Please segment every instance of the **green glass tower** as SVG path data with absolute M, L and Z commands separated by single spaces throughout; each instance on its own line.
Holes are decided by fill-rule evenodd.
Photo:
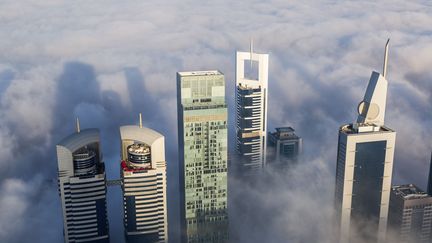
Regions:
M 180 208 L 182 242 L 228 242 L 227 180 L 227 106 L 225 100 L 225 84 L 224 75 L 218 71 L 197 71 L 195 72 L 177 72 L 178 133 L 179 147 L 180 192 L 181 210 Z

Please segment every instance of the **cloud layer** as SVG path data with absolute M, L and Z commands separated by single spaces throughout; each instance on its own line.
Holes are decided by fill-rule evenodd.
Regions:
M 308 206 L 330 205 L 336 159 L 337 130 L 340 125 L 355 120 L 357 103 L 362 99 L 371 71 L 381 69 L 384 44 L 387 38 L 391 37 L 390 58 L 388 73 L 389 87 L 386 124 L 397 131 L 394 183 L 415 183 L 424 188 L 431 149 L 432 105 L 431 67 L 432 33 L 432 7 L 430 1 L 308 1 L 303 3 L 280 1 L 219 1 L 204 4 L 195 0 L 180 1 L 72 1 L 7 1 L 0 4 L 0 166 L 0 210 L 0 242 L 24 242 L 21 236 L 33 231 L 35 242 L 60 242 L 62 238 L 60 206 L 55 181 L 56 172 L 55 143 L 73 131 L 74 116 L 80 116 L 82 127 L 98 127 L 102 131 L 104 156 L 109 178 L 118 178 L 119 141 L 118 126 L 136 122 L 137 112 L 143 112 L 145 125 L 166 134 L 169 175 L 170 208 L 176 208 L 177 167 L 175 75 L 175 71 L 188 70 L 218 69 L 225 73 L 232 124 L 234 120 L 234 54 L 236 50 L 248 50 L 248 39 L 253 36 L 256 51 L 270 53 L 269 130 L 277 126 L 292 125 L 303 138 L 307 163 L 291 172 L 293 180 L 276 180 L 276 184 L 291 183 L 294 187 L 277 186 L 277 193 L 264 194 L 257 202 L 275 197 L 261 209 L 265 212 L 279 212 L 267 227 L 256 231 L 256 238 L 276 234 L 275 242 L 301 242 L 306 240 L 292 227 L 296 215 L 306 212 Z M 118 189 L 110 189 L 110 226 L 118 231 L 112 232 L 115 242 L 122 240 Z M 323 182 L 321 187 L 296 185 L 299 177 L 316 174 L 316 183 Z M 246 232 L 239 228 L 237 238 L 250 242 Z M 306 222 L 326 219 L 328 211 L 314 218 L 305 218 Z M 293 202 L 299 198 L 306 203 L 297 207 Z M 243 194 L 234 190 L 233 197 Z M 284 239 L 283 234 L 294 235 Z M 320 236 L 327 234 L 319 231 Z

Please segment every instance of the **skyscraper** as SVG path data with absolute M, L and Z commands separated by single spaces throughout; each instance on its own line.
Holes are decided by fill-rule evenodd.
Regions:
M 401 243 L 424 243 L 432 241 L 432 197 L 412 184 L 407 185 L 393 186 L 392 189 L 390 199 L 390 206 L 388 218 L 389 228 L 389 237 L 388 242 Z
M 100 138 L 98 129 L 86 129 L 81 131 L 79 127 L 79 122 L 77 118 L 77 132 L 63 139 L 56 147 L 57 151 L 58 169 L 58 182 L 64 220 L 64 238 L 66 243 L 82 242 L 103 243 L 108 243 L 109 239 L 108 224 L 106 206 L 106 180 L 105 169 L 100 148 Z
M 247 175 L 254 174 L 258 172 L 265 166 L 266 160 L 267 111 L 268 97 L 268 54 L 258 54 L 253 52 L 251 43 L 251 48 L 250 52 L 236 52 L 236 136 L 237 134 L 236 148 L 238 157 L 235 162 L 236 168 L 240 174 Z
M 153 242 L 168 242 L 167 206 L 166 191 L 166 174 L 165 145 L 164 136 L 153 130 L 142 126 L 141 113 L 140 116 L 140 125 L 120 126 L 121 146 L 121 173 L 123 196 L 125 237 L 128 243 Z
M 276 128 L 276 132 L 269 132 L 268 136 L 267 157 L 267 163 L 272 164 L 278 168 L 285 168 L 291 164 L 297 161 L 298 157 L 302 150 L 302 139 L 295 134 L 295 130 L 291 127 L 279 127 L 281 128 Z
M 341 126 L 339 132 L 336 176 L 335 205 L 340 228 L 340 242 L 357 242 L 362 240 L 366 242 L 383 242 L 385 239 L 392 173 L 396 133 L 384 125 L 384 121 L 386 105 L 387 87 L 386 73 L 387 65 L 388 41 L 385 49 L 383 73 L 372 72 L 370 80 L 363 100 L 358 106 L 359 114 L 356 123 Z
M 225 82 L 223 74 L 218 71 L 198 71 L 194 72 L 177 72 L 178 134 L 179 145 L 181 210 L 180 211 L 182 236 L 182 242 L 226 242 L 228 238 L 227 182 L 227 108 L 225 100 Z

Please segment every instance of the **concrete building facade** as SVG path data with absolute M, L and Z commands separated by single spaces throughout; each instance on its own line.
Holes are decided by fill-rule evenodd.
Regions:
M 421 190 L 413 184 L 403 185 L 393 186 L 392 188 L 390 200 L 390 207 L 388 219 L 389 219 L 389 237 L 388 242 L 403 243 L 424 243 L 432 241 L 432 197 L 425 192 Z

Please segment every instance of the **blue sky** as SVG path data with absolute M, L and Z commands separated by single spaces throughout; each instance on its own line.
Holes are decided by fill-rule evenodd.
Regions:
M 285 228 L 276 227 L 294 222 L 298 208 L 293 201 L 292 195 L 302 199 L 306 206 L 313 197 L 308 192 L 331 192 L 336 161 L 337 132 L 340 125 L 354 121 L 358 102 L 362 99 L 372 70 L 381 71 L 384 46 L 387 39 L 391 37 L 388 74 L 389 88 L 387 103 L 386 125 L 397 131 L 397 140 L 393 183 L 415 183 L 425 188 L 431 148 L 432 106 L 432 59 L 430 55 L 432 48 L 432 4 L 428 1 L 293 1 L 216 1 L 205 3 L 201 1 L 82 1 L 19 1 L 5 0 L 0 3 L 0 207 L 0 242 L 24 242 L 31 232 L 35 242 L 58 242 L 62 239 L 60 205 L 55 182 L 56 171 L 55 144 L 74 130 L 74 117 L 80 116 L 82 128 L 96 127 L 101 129 L 104 156 L 109 179 L 118 178 L 119 143 L 118 126 L 137 123 L 137 112 L 143 112 L 145 125 L 166 135 L 171 197 L 171 206 L 176 204 L 177 143 L 175 76 L 176 71 L 218 69 L 225 74 L 227 85 L 227 97 L 233 122 L 234 82 L 234 55 L 236 50 L 249 50 L 249 38 L 253 38 L 256 52 L 270 53 L 269 88 L 269 131 L 277 126 L 292 125 L 304 140 L 305 165 L 292 173 L 300 186 L 303 177 L 315 175 L 313 183 L 325 182 L 322 187 L 306 187 L 302 191 L 279 186 L 265 196 L 280 195 L 279 203 L 264 204 L 263 211 L 273 206 L 284 212 L 259 233 L 266 236 L 278 231 L 282 242 Z M 110 189 L 110 211 L 116 211 L 120 202 L 119 191 Z M 113 228 L 121 228 L 121 221 L 109 222 Z M 116 231 L 112 238 L 120 241 L 121 234 Z M 117 219 L 122 214 L 113 212 L 111 217 Z M 296 229 L 290 228 L 292 235 L 296 235 Z M 248 240 L 245 232 L 241 239 Z M 312 217 L 309 221 L 320 221 Z

